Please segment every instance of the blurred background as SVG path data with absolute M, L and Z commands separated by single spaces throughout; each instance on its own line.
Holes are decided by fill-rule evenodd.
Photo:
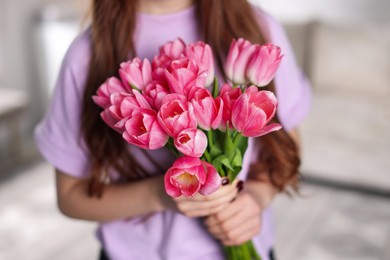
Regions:
M 276 251 L 279 259 L 322 260 L 350 259 L 357 260 L 390 260 L 390 27 L 390 0 L 252 0 L 253 4 L 261 6 L 283 23 L 294 47 L 298 61 L 312 83 L 314 96 L 312 112 L 302 127 L 303 175 L 301 196 L 292 198 L 281 194 L 275 201 L 277 224 L 277 240 Z M 45 112 L 63 55 L 74 37 L 88 24 L 85 19 L 89 1 L 31 0 L 0 0 L 0 259 L 96 259 L 99 246 L 93 236 L 94 224 L 67 219 L 58 212 L 55 202 L 54 177 L 52 168 L 41 159 L 33 143 L 32 134 L 33 128 Z

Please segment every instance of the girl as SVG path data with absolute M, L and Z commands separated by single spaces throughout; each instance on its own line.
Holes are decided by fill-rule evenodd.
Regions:
M 100 222 L 97 235 L 102 245 L 102 259 L 208 259 L 213 260 L 224 259 L 220 245 L 237 245 L 252 239 L 263 259 L 269 259 L 273 243 L 273 231 L 272 214 L 269 206 L 275 194 L 284 190 L 287 186 L 296 187 L 299 162 L 296 128 L 308 111 L 310 89 L 296 66 L 290 46 L 280 25 L 262 11 L 251 6 L 244 0 L 93 0 L 92 25 L 73 42 L 65 56 L 49 111 L 36 130 L 37 143 L 44 157 L 55 167 L 59 209 L 68 217 Z M 116 75 L 121 62 L 135 56 L 152 59 L 157 52 L 159 45 L 180 37 L 187 43 L 203 40 L 210 44 L 216 57 L 219 73 L 223 76 L 222 66 L 232 39 L 242 37 L 254 43 L 271 42 L 280 46 L 285 56 L 274 82 L 269 85 L 268 90 L 276 91 L 279 101 L 278 116 L 285 129 L 251 141 L 244 159 L 245 164 L 239 178 L 245 181 L 244 190 L 241 182 L 225 185 L 212 195 L 172 199 L 166 195 L 163 184 L 163 175 L 176 158 L 167 150 L 144 151 L 125 143 L 120 135 L 108 127 L 100 118 L 100 109 L 91 99 L 100 85 L 110 76 Z

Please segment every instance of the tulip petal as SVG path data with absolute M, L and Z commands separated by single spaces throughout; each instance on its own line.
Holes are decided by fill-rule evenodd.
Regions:
M 199 193 L 203 195 L 209 195 L 216 191 L 220 186 L 221 184 L 221 178 L 220 176 L 214 167 L 214 166 L 209 163 L 203 161 L 202 163 L 205 168 L 206 174 L 207 174 L 207 178 L 204 185 L 199 189 Z
M 248 94 L 244 93 L 236 100 L 233 106 L 232 111 L 231 119 L 234 127 L 237 131 L 242 132 L 244 128 L 247 123 L 248 114 L 249 110 L 249 99 Z
M 280 124 L 274 123 L 269 125 L 268 125 L 262 129 L 261 134 L 255 137 L 259 137 L 267 134 L 271 132 L 280 130 L 282 127 L 282 125 Z
M 185 172 L 177 176 L 171 178 L 170 180 L 173 185 L 179 188 L 184 196 L 189 197 L 190 197 L 196 194 L 200 188 L 201 185 L 197 177 L 189 173 Z
M 178 197 L 182 195 L 180 188 L 177 187 L 172 184 L 171 179 L 171 175 L 169 171 L 168 171 L 164 177 L 164 179 L 165 189 L 168 195 L 172 197 Z
M 248 137 L 253 137 L 257 136 L 261 133 L 263 128 L 265 125 L 267 120 L 266 115 L 263 110 L 257 109 L 252 107 L 250 110 L 249 115 L 246 120 L 246 123 L 240 131 L 243 136 Z

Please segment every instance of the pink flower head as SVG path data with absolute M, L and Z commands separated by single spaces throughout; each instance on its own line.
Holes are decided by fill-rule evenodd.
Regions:
M 166 95 L 163 100 L 162 103 L 163 104 L 167 103 L 171 101 L 176 101 L 178 100 L 183 103 L 187 103 L 187 97 L 183 95 L 175 93 L 171 93 L 171 94 Z
M 283 55 L 281 55 L 281 50 L 279 47 L 272 44 L 266 44 L 261 46 L 259 45 L 256 46 L 256 49 L 252 58 L 248 65 L 247 72 L 247 77 L 252 84 L 262 87 L 268 85 L 272 79 L 273 79 L 282 59 Z
M 207 86 L 211 85 L 214 79 L 214 73 L 215 75 L 214 68 L 214 60 L 212 51 L 209 45 L 204 43 L 204 42 L 199 41 L 199 42 L 188 45 L 185 52 L 187 57 L 198 65 L 200 73 L 201 72 L 205 72 L 207 76 L 206 77 L 206 86 Z
M 222 100 L 223 104 L 223 110 L 221 123 L 219 129 L 222 131 L 226 131 L 226 127 L 232 128 L 233 126 L 231 120 L 232 108 L 235 102 L 240 96 L 242 93 L 240 88 L 234 88 L 228 84 L 224 84 L 221 90 L 219 95 Z
M 225 72 L 227 76 L 233 83 L 238 84 L 243 84 L 247 83 L 246 72 L 247 66 L 249 61 L 252 57 L 254 52 L 255 52 L 256 46 L 252 44 L 248 41 L 241 38 L 236 41 L 234 38 L 230 47 L 227 59 L 225 66 Z
M 164 129 L 171 137 L 176 138 L 179 134 L 179 133 L 185 129 L 192 128 L 196 128 L 197 124 L 192 105 L 188 102 L 184 102 L 180 99 L 175 99 L 166 102 L 162 105 L 158 113 L 158 119 L 160 124 Z
M 185 94 L 188 89 L 195 85 L 205 87 L 206 73 L 199 73 L 199 68 L 195 63 L 188 59 L 182 59 L 180 60 L 176 60 L 172 62 L 170 68 L 165 71 L 165 75 L 169 86 L 172 93 Z
M 198 192 L 203 195 L 209 195 L 216 191 L 219 187 L 221 182 L 221 178 L 213 166 L 206 162 L 202 161 L 198 158 L 184 156 L 186 157 L 181 157 L 176 160 L 173 165 L 166 173 L 164 179 L 165 187 L 167 194 L 173 197 L 178 197 L 182 195 L 189 197 L 194 196 Z
M 130 86 L 132 85 L 141 90 L 143 90 L 152 80 L 152 75 L 150 62 L 146 59 L 145 58 L 143 62 L 138 58 L 134 58 L 134 59 L 130 61 L 124 62 L 120 65 L 120 68 L 119 73 L 122 80 L 122 81 Z
M 158 149 L 164 147 L 167 142 L 169 137 L 159 124 L 157 118 L 156 112 L 150 109 L 139 109 L 133 113 L 132 117 L 126 121 L 125 126 L 125 130 L 123 134 L 123 138 L 129 143 L 137 146 L 143 149 L 153 150 Z
M 184 57 L 184 53 L 186 45 L 184 41 L 180 38 L 179 38 L 174 41 L 170 41 L 166 43 L 160 47 L 160 55 L 163 56 L 165 55 L 166 56 L 173 60 L 179 59 Z
M 103 121 L 110 127 L 116 131 L 122 134 L 124 131 L 125 130 L 124 127 L 116 126 L 120 119 L 118 119 L 107 109 L 106 109 L 100 113 L 100 115 Z
M 223 100 L 219 97 L 214 99 L 210 92 L 205 88 L 192 88 L 196 90 L 193 94 L 191 98 L 189 98 L 194 108 L 195 115 L 198 123 L 199 127 L 205 130 L 216 129 L 220 126 L 222 120 L 223 106 Z
M 152 109 L 147 101 L 143 96 L 143 95 L 136 90 L 130 90 L 130 93 L 116 93 L 112 94 L 110 98 L 111 106 L 107 109 L 101 114 L 103 120 L 111 127 L 118 131 L 123 132 L 125 123 L 128 118 L 132 115 L 133 111 L 142 108 Z
M 274 123 L 267 126 L 275 114 L 277 105 L 277 100 L 274 94 L 269 91 L 258 91 L 257 87 L 251 86 L 246 91 L 246 92 L 239 97 L 234 104 L 232 110 L 232 123 L 235 129 L 244 136 L 249 137 L 258 137 L 277 130 L 281 129 L 282 125 Z
M 161 84 L 157 81 L 152 81 L 149 85 L 148 84 L 143 92 L 143 94 L 145 98 L 154 109 L 159 110 L 162 104 L 164 98 L 170 93 L 169 88 Z
M 130 91 L 130 89 L 125 86 L 122 82 L 115 77 L 110 77 L 112 78 L 107 79 L 99 88 L 97 91 L 97 95 L 93 96 L 92 98 L 95 103 L 104 109 L 108 108 L 111 104 L 110 100 L 110 96 L 115 93 L 126 93 Z
M 117 131 L 121 133 L 124 131 L 124 122 L 127 118 L 127 116 L 123 116 L 120 109 L 122 103 L 125 98 L 133 95 L 129 93 L 113 93 L 110 97 L 110 102 L 111 106 L 105 109 L 100 115 L 104 122 L 112 128 Z
M 185 155 L 193 157 L 201 157 L 206 149 L 207 147 L 208 142 L 207 141 L 207 137 L 204 132 L 198 129 L 194 128 L 190 129 L 186 129 L 180 132 L 178 136 L 175 138 L 174 143 L 178 151 Z
M 157 55 L 153 58 L 152 65 L 152 70 L 153 72 L 159 69 L 163 69 L 163 70 L 169 67 L 172 61 L 172 60 L 169 56 L 162 54 L 158 55 Z

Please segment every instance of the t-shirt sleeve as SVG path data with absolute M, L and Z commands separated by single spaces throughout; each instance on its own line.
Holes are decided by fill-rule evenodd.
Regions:
M 88 51 L 88 38 L 86 32 L 77 38 L 72 44 L 67 52 L 63 61 L 51 101 L 49 108 L 44 118 L 37 126 L 35 130 L 35 140 L 38 148 L 45 159 L 58 170 L 75 177 L 86 178 L 89 173 L 88 153 L 80 135 L 80 114 L 84 85 L 87 71 Z
M 286 130 L 290 130 L 298 126 L 305 118 L 309 113 L 311 105 L 311 87 L 307 79 L 297 64 L 293 50 L 286 34 L 282 26 L 274 18 L 263 12 L 261 12 L 264 19 L 261 19 L 265 25 L 263 24 L 268 33 L 268 40 L 272 43 L 279 46 L 284 56 L 280 66 L 276 74 L 274 79 L 278 101 L 278 112 L 277 112 L 281 122 Z

